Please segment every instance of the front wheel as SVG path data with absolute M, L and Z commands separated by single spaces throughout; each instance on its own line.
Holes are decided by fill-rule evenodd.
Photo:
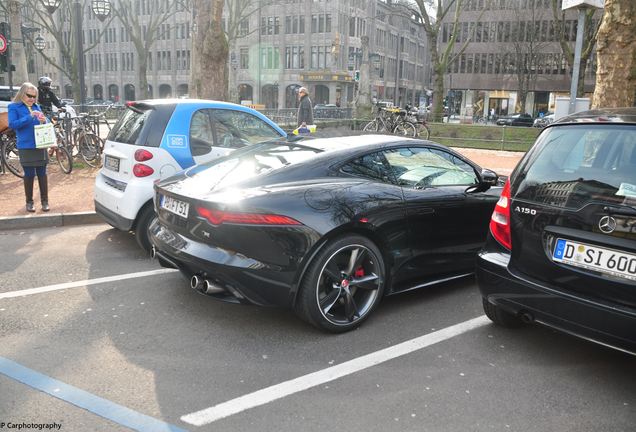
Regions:
M 363 129 L 364 132 L 377 132 L 378 130 L 378 122 L 375 120 L 373 120 L 366 124 Z
M 64 173 L 69 174 L 71 173 L 73 167 L 73 163 L 72 158 L 68 149 L 64 146 L 61 146 L 54 150 L 55 156 L 59 165 Z
M 16 176 L 21 178 L 25 175 L 21 164 L 20 163 L 18 150 L 16 146 L 16 139 L 15 135 L 10 136 L 9 134 L 2 135 L 2 156 L 2 161 L 10 172 Z
M 397 135 L 407 136 L 412 137 L 416 137 L 417 134 L 416 129 L 413 123 L 407 122 L 402 122 L 397 124 L 393 130 L 393 133 Z
M 349 235 L 329 242 L 312 261 L 302 282 L 296 306 L 296 312 L 305 320 L 316 327 L 330 332 L 337 333 L 348 331 L 358 326 L 368 317 L 378 304 L 383 294 L 385 282 L 385 268 L 381 252 L 373 242 L 366 238 L 358 235 Z
M 427 124 L 417 123 L 416 129 L 417 131 L 417 137 L 424 139 L 429 139 L 430 137 L 430 129 Z

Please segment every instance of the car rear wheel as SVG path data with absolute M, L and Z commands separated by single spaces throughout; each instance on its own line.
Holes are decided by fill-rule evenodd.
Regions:
M 149 253 L 151 249 L 151 245 L 149 235 L 149 228 L 152 223 L 157 217 L 152 204 L 146 204 L 142 209 L 138 218 L 135 229 L 135 237 L 138 244 L 143 250 Z
M 482 302 L 484 311 L 487 317 L 496 324 L 504 327 L 513 328 L 522 326 L 524 324 L 520 317 L 516 315 L 510 313 L 504 310 L 500 307 L 496 305 L 489 302 L 486 298 L 482 298 Z
M 302 282 L 296 311 L 304 320 L 321 329 L 336 333 L 348 331 L 360 325 L 371 313 L 377 305 L 383 294 L 385 278 L 385 269 L 381 253 L 375 244 L 365 237 L 354 235 L 350 235 L 330 241 L 311 263 Z

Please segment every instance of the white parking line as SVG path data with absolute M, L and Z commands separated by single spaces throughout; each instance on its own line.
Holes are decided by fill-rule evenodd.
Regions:
M 351 360 L 341 364 L 262 389 L 257 391 L 199 411 L 182 416 L 181 421 L 197 426 L 202 426 L 237 413 L 250 409 L 345 376 L 427 347 L 480 327 L 491 321 L 483 315 L 478 317 L 446 328 Z
M 179 271 L 174 269 L 160 269 L 149 271 L 141 272 L 91 279 L 80 281 L 57 284 L 43 287 L 14 291 L 0 294 L 0 299 L 19 297 L 48 292 L 60 290 L 104 283 L 129 279 L 157 275 Z

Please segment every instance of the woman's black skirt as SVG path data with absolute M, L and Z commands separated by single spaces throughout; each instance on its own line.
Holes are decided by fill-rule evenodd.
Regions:
M 35 167 L 44 166 L 48 164 L 48 156 L 47 149 L 19 149 L 19 156 L 20 162 L 23 167 Z

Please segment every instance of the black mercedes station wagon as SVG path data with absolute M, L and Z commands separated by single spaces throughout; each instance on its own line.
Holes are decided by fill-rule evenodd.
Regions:
M 636 108 L 585 111 L 564 118 L 546 128 L 510 176 L 492 216 L 487 242 L 477 258 L 477 278 L 487 316 L 497 324 L 510 327 L 532 322 L 537 322 L 580 337 L 636 355 Z

